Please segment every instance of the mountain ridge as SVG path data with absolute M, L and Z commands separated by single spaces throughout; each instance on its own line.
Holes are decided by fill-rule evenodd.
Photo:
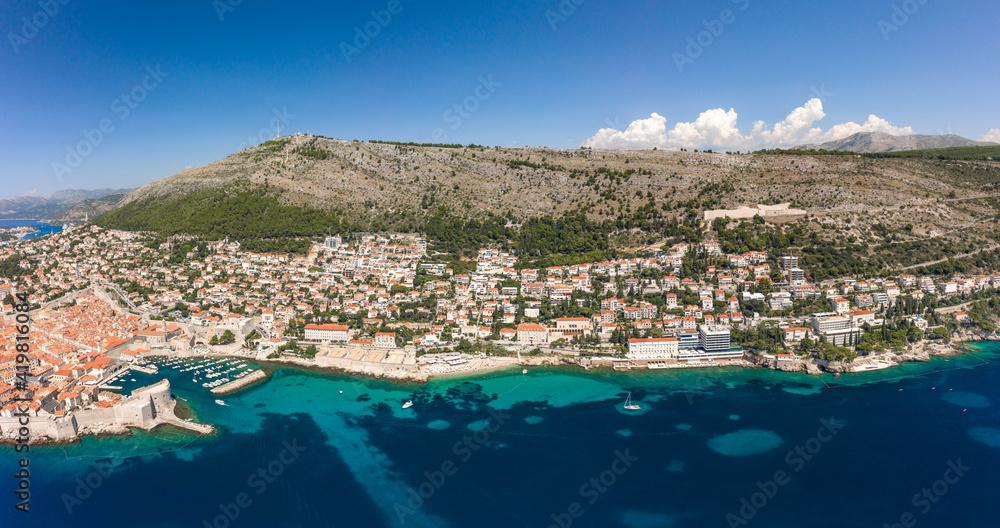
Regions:
M 133 189 L 108 189 L 85 190 L 81 189 L 69 189 L 57 191 L 47 196 L 25 195 L 0 200 L 0 219 L 26 219 L 45 220 L 59 218 L 61 214 L 88 200 L 100 200 L 109 195 L 116 194 L 128 194 Z
M 898 136 L 880 132 L 860 132 L 843 139 L 817 144 L 809 144 L 795 147 L 796 150 L 813 150 L 846 151 L 861 153 L 876 153 L 893 152 L 907 150 L 920 150 L 956 147 L 987 146 L 998 145 L 994 143 L 974 141 L 954 134 L 938 135 L 915 135 Z
M 748 154 L 636 150 L 516 148 L 442 145 L 435 146 L 337 140 L 318 136 L 293 136 L 273 140 L 136 189 L 94 223 L 112 228 L 217 238 L 303 239 L 331 232 L 423 232 L 450 243 L 449 250 L 491 243 L 537 247 L 553 236 L 571 239 L 558 249 L 571 254 L 607 247 L 632 247 L 667 242 L 700 240 L 705 211 L 759 204 L 791 203 L 793 208 L 807 210 L 809 223 L 820 218 L 838 231 L 876 240 L 872 228 L 907 241 L 975 226 L 1000 212 L 995 196 L 1000 194 L 1000 163 L 993 161 L 956 161 L 759 152 Z

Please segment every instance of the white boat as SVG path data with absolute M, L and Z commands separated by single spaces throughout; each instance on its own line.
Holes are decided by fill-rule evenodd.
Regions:
M 888 361 L 882 360 L 873 360 L 872 362 L 860 366 L 854 367 L 853 372 L 860 372 L 878 370 L 886 369 L 891 367 L 892 363 Z
M 403 409 L 405 409 L 409 408 L 413 406 L 413 401 L 411 400 L 407 400 L 402 406 Z
M 215 402 L 216 403 L 220 405 L 224 406 L 226 405 L 224 401 L 220 399 L 216 399 Z
M 640 405 L 631 403 L 631 393 L 630 391 L 624 405 L 624 409 L 629 410 L 641 410 L 641 406 Z

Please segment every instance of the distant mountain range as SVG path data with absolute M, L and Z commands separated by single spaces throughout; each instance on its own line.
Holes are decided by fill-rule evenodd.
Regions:
M 862 153 L 876 153 L 913 150 L 996 145 L 995 143 L 981 142 L 971 140 L 954 134 L 942 135 L 919 135 L 897 136 L 879 132 L 866 132 L 853 135 L 843 139 L 819 144 L 811 144 L 795 147 L 796 149 L 810 150 L 846 151 Z
M 88 211 L 93 216 L 111 208 L 123 197 L 129 193 L 132 189 L 104 189 L 92 190 L 70 189 L 56 192 L 46 197 L 42 196 L 29 195 L 0 200 L 0 219 L 56 220 L 61 221 L 76 220 L 75 215 L 64 218 L 66 213 L 72 209 L 88 202 L 94 202 L 88 207 L 82 208 L 78 217 L 82 220 Z M 112 203 L 108 204 L 110 197 L 118 196 Z

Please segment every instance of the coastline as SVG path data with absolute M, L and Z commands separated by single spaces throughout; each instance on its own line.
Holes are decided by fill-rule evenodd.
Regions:
M 293 357 L 265 358 L 261 352 L 254 360 L 262 365 L 271 365 L 273 369 L 285 366 L 294 366 L 321 373 L 334 373 L 371 379 L 409 383 L 427 384 L 430 380 L 475 378 L 485 373 L 493 373 L 519 368 L 546 366 L 576 366 L 583 372 L 596 371 L 615 371 L 612 367 L 583 366 L 581 359 L 562 355 L 530 356 L 519 358 L 498 356 L 486 358 L 477 358 L 473 361 L 495 362 L 494 364 L 478 365 L 468 369 L 437 373 L 427 372 L 426 366 L 421 366 L 414 370 L 379 368 L 372 368 L 370 364 L 358 368 L 351 364 L 341 365 L 324 364 L 312 359 Z M 925 363 L 936 357 L 944 358 L 982 352 L 970 346 L 974 343 L 1000 341 L 996 336 L 982 336 L 968 334 L 962 336 L 964 340 L 947 343 L 930 343 L 925 341 L 910 346 L 904 351 L 891 351 L 859 357 L 849 365 L 808 357 L 796 357 L 792 365 L 774 365 L 760 360 L 756 362 L 746 359 L 724 364 L 679 365 L 675 368 L 659 369 L 647 369 L 651 372 L 696 369 L 716 369 L 726 365 L 747 369 L 765 369 L 786 372 L 803 372 L 815 376 L 830 373 L 838 375 L 866 373 L 871 370 L 853 370 L 859 363 L 886 362 L 891 365 L 878 370 L 891 369 L 906 363 Z M 230 357 L 247 359 L 247 355 L 231 354 L 192 354 L 184 357 Z M 266 379 L 262 379 L 236 390 L 258 386 L 270 379 L 269 374 Z M 162 354 L 163 358 L 178 356 Z
M 282 366 L 300 367 L 309 372 L 324 374 L 335 373 L 396 382 L 425 384 L 432 380 L 474 380 L 487 373 L 502 373 L 520 368 L 581 366 L 576 362 L 560 356 L 533 356 L 519 360 L 511 358 L 498 364 L 460 371 L 431 375 L 414 375 L 380 376 L 367 372 L 353 372 L 347 369 L 321 364 L 302 358 L 263 359 L 259 362 L 274 364 L 276 369 Z M 74 444 L 89 436 L 98 439 L 123 438 L 134 436 L 134 427 L 148 432 L 161 425 L 172 426 L 180 430 L 207 436 L 217 435 L 217 429 L 210 425 L 202 426 L 195 423 L 182 421 L 175 412 L 180 404 L 172 394 L 156 408 L 156 417 L 145 424 L 132 424 L 122 421 L 87 423 L 78 427 L 72 435 L 56 438 L 33 431 L 29 444 L 33 446 L 54 446 Z M 903 353 L 891 353 L 865 357 L 864 360 L 886 360 L 892 363 L 891 367 L 879 370 L 892 369 L 906 363 L 926 363 L 934 359 L 983 353 L 975 344 L 999 341 L 995 339 L 980 339 L 946 344 L 935 344 L 929 351 L 925 345 L 918 350 L 909 350 Z M 828 374 L 839 376 L 847 374 L 861 374 L 871 371 L 852 371 L 839 362 L 821 364 L 822 360 L 811 358 L 800 368 L 777 368 L 746 362 L 729 365 L 751 370 L 776 370 L 784 372 L 804 372 L 813 376 Z M 271 378 L 270 372 L 264 372 L 263 367 L 258 378 L 226 394 L 262 385 Z M 159 387 L 166 387 L 169 395 L 169 381 L 165 378 L 159 382 L 133 391 L 133 395 Z M 584 373 L 591 371 L 604 373 L 617 371 L 608 367 L 593 367 L 580 370 Z M 16 444 L 14 440 L 0 434 L 0 445 Z M 717 366 L 700 365 L 683 368 L 717 369 Z M 207 354 L 199 354 L 188 357 L 201 357 Z M 72 415 L 62 421 L 74 419 Z M 669 371 L 678 369 L 662 369 Z
M 354 363 L 336 364 L 325 364 L 313 359 L 284 356 L 276 358 L 267 358 L 262 351 L 253 359 L 262 365 L 267 364 L 277 367 L 291 365 L 319 372 L 330 372 L 372 379 L 425 384 L 432 379 L 451 379 L 474 378 L 485 373 L 497 372 L 517 367 L 560 366 L 577 366 L 585 372 L 592 371 L 615 370 L 611 367 L 584 366 L 582 357 L 570 357 L 563 355 L 532 356 L 516 358 L 511 356 L 494 356 L 472 360 L 479 362 L 494 363 L 483 365 L 478 363 L 471 368 L 438 373 L 429 371 L 425 364 L 420 364 L 414 369 L 392 368 L 374 362 L 358 366 Z M 697 364 L 693 365 L 680 364 L 675 368 L 661 369 L 667 371 L 679 369 L 713 369 L 722 366 L 733 366 L 749 369 L 767 369 L 785 372 L 804 372 L 816 376 L 828 373 L 839 374 L 861 374 L 867 370 L 853 370 L 856 364 L 883 361 L 891 364 L 888 368 L 894 368 L 904 363 L 925 363 L 933 357 L 950 357 L 979 351 L 969 347 L 971 343 L 1000 341 L 1000 336 L 961 332 L 949 343 L 934 343 L 925 341 L 909 346 L 903 351 L 890 350 L 879 354 L 860 356 L 849 365 L 810 357 L 795 357 L 791 365 L 776 365 L 752 356 L 747 358 L 722 365 Z M 182 357 L 228 357 L 245 359 L 252 356 L 223 353 L 191 354 Z M 263 379 L 238 390 L 258 385 L 268 379 Z M 173 354 L 155 354 L 162 357 L 179 357 Z
M 28 445 L 65 445 L 80 441 L 83 437 L 92 436 L 97 438 L 131 436 L 133 428 L 150 431 L 161 425 L 167 425 L 203 435 L 211 435 L 217 432 L 214 426 L 198 424 L 181 420 L 175 413 L 177 399 L 171 394 L 169 381 L 165 378 L 157 382 L 134 390 L 130 396 L 114 407 L 85 409 L 60 418 L 33 416 L 29 424 Z M 21 425 L 18 418 L 0 418 L 0 444 L 16 443 L 17 430 Z

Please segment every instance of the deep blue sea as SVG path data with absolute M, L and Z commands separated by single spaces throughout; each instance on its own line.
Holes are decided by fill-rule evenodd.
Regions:
M 636 528 L 753 526 L 758 527 L 996 527 L 1000 518 L 1000 348 L 990 343 L 979 353 L 864 374 L 814 377 L 760 370 L 688 370 L 680 372 L 585 373 L 577 369 L 520 369 L 479 378 L 438 380 L 426 385 L 403 385 L 288 369 L 277 369 L 266 383 L 225 398 L 225 407 L 186 374 L 162 369 L 196 417 L 222 429 L 214 438 L 200 438 L 176 430 L 160 429 L 126 438 L 88 439 L 70 446 L 31 450 L 31 514 L 14 512 L 12 494 L 3 493 L 0 526 L 7 527 L 538 527 L 613 527 Z M 7 447 L 0 456 L 3 475 L 15 473 L 15 454 Z M 643 410 L 626 412 L 622 405 L 629 392 Z M 157 379 L 136 373 L 136 386 Z M 401 410 L 401 402 L 413 398 L 413 408 Z
M 38 231 L 25 236 L 24 239 L 32 239 L 51 234 L 61 232 L 64 227 L 60 225 L 54 226 L 47 223 L 31 220 L 0 220 L 0 228 L 6 229 L 24 226 L 30 226 L 38 229 Z

